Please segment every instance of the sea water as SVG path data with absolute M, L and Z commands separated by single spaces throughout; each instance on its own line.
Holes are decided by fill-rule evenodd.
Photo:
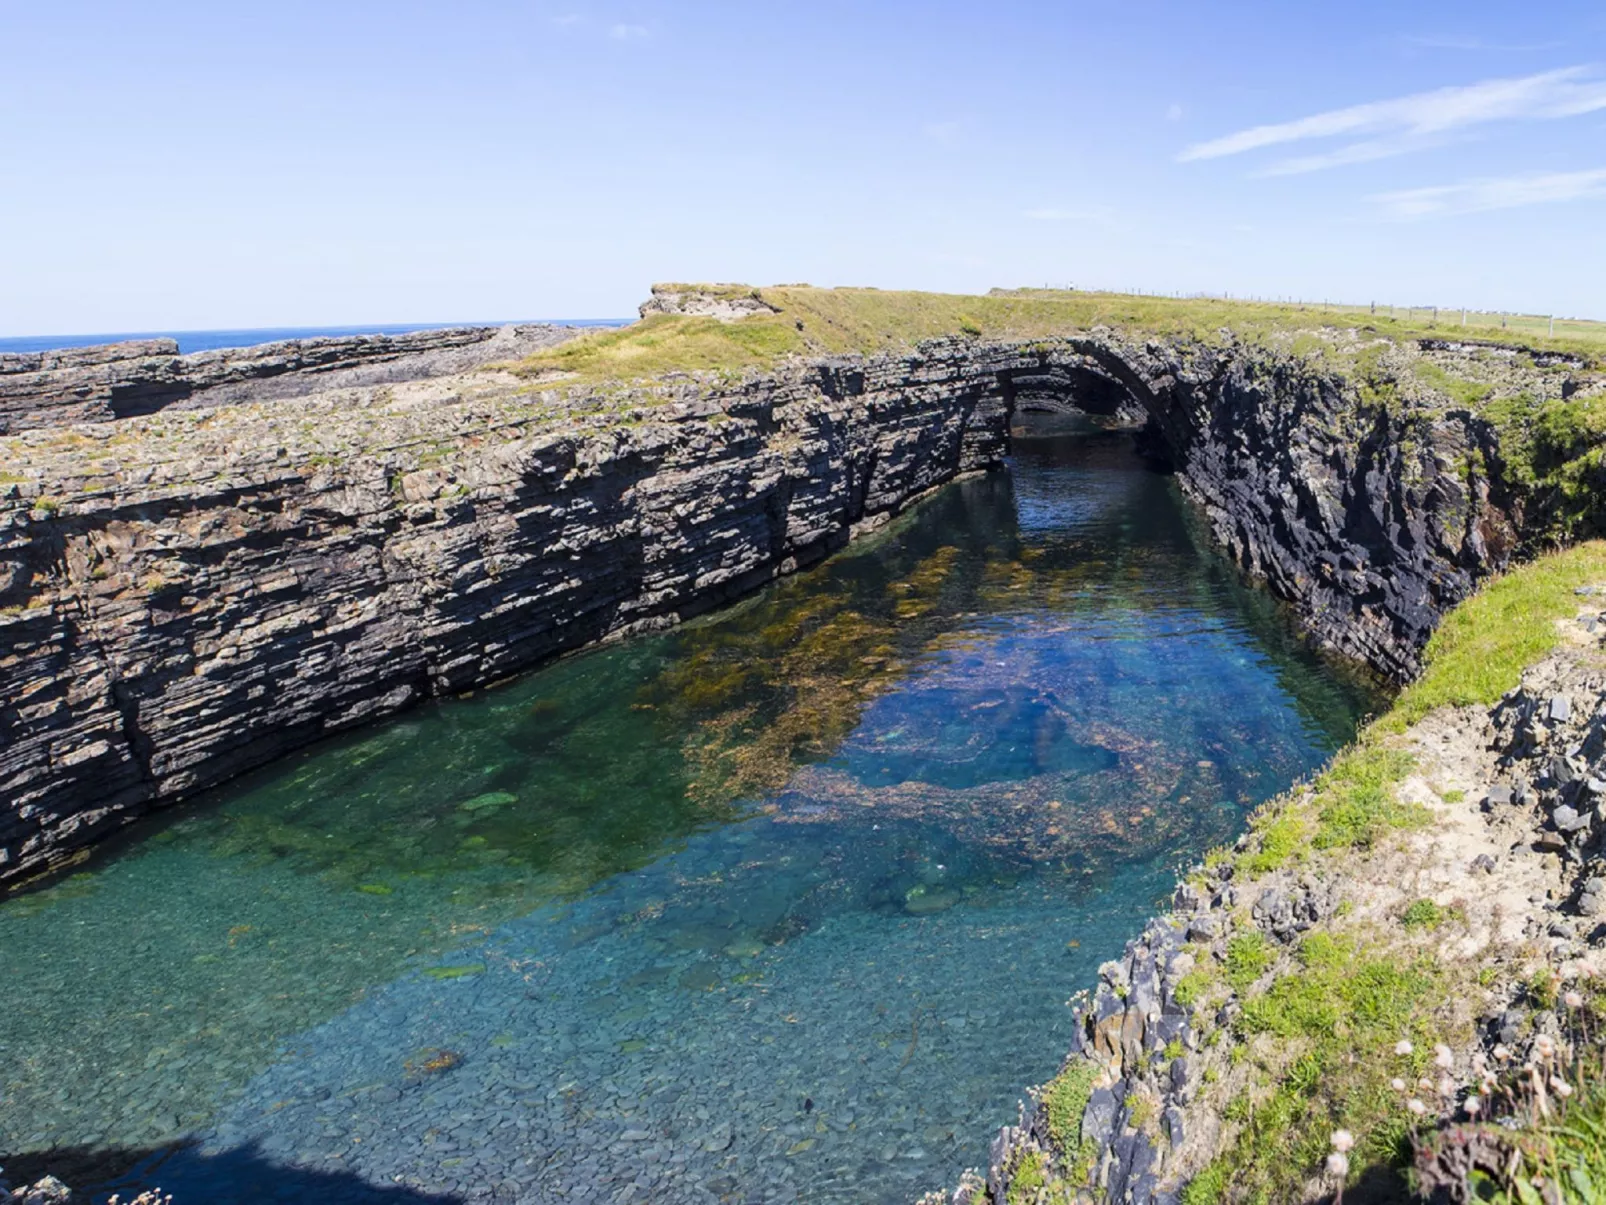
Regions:
M 1009 469 L 951 485 L 880 534 L 728 611 L 670 633 L 588 652 L 474 696 L 434 704 L 287 759 L 132 832 L 85 870 L 0 906 L 0 1163 L 25 1172 L 49 1167 L 106 1191 L 160 1183 L 182 1205 L 239 1201 L 906 1201 L 985 1162 L 989 1134 L 1014 1118 L 1025 1086 L 1052 1076 L 1069 1041 L 1069 1000 L 1163 903 L 1181 866 L 1241 831 L 1250 810 L 1317 766 L 1375 701 L 1367 686 L 1305 650 L 1278 609 L 1209 548 L 1172 480 L 1139 460 L 1128 437 L 1058 419 L 1017 433 Z

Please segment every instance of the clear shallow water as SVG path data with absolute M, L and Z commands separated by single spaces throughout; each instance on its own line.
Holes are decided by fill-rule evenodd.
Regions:
M 171 338 L 177 341 L 180 355 L 201 351 L 248 347 L 271 342 L 333 336 L 396 334 L 461 326 L 502 325 L 502 322 L 463 322 L 459 323 L 388 324 L 362 326 L 263 328 L 40 336 L 0 338 L 0 353 L 37 352 L 100 345 L 118 342 L 156 338 Z M 550 319 L 527 321 L 576 326 L 618 326 L 627 324 L 634 319 Z
M 84 873 L 0 907 L 0 1163 L 37 1167 L 43 1150 L 73 1151 L 82 1183 L 131 1165 L 120 1185 L 160 1182 L 184 1205 L 202 1201 L 634 1200 L 904 1201 L 978 1163 L 1026 1085 L 1051 1075 L 1068 1041 L 1067 996 L 1087 984 L 1169 890 L 1176 866 L 1240 830 L 1246 811 L 1319 763 L 1372 699 L 1301 649 L 1272 606 L 1201 545 L 1169 479 L 1145 471 L 1121 436 L 1081 434 L 1018 439 L 1012 470 L 951 486 L 885 534 L 724 614 L 669 635 L 593 652 L 476 696 L 431 707 L 277 765 L 151 827 Z

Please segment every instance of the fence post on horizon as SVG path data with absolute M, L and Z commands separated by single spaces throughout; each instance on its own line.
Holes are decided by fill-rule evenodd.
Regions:
M 1554 337 L 1554 324 L 1555 320 L 1553 314 L 1549 318 L 1549 337 Z
M 1461 318 L 1461 325 L 1464 327 L 1467 323 L 1467 311 L 1465 307 L 1463 307 Z

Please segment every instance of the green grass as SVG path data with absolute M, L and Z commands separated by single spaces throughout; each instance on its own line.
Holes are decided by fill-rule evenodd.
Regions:
M 579 381 L 638 380 L 674 371 L 736 372 L 773 367 L 788 356 L 906 351 L 924 339 L 960 334 L 993 339 L 1051 338 L 1105 326 L 1133 333 L 1184 338 L 1216 345 L 1229 338 L 1257 341 L 1291 332 L 1338 331 L 1396 340 L 1457 336 L 1454 329 L 1430 322 L 1423 310 L 1400 316 L 1370 313 L 1366 307 L 1318 307 L 1199 298 L 1177 299 L 1113 293 L 1048 290 L 995 290 L 985 296 L 868 289 L 718 285 L 705 287 L 720 296 L 755 295 L 777 312 L 761 312 L 730 322 L 689 315 L 655 315 L 623 329 L 597 332 L 535 355 L 520 365 L 526 373 L 569 372 Z M 1606 323 L 1570 324 L 1556 339 L 1538 338 L 1529 330 L 1509 332 L 1526 346 L 1567 352 L 1594 361 L 1606 353 Z M 1306 333 L 1295 350 L 1320 356 L 1332 347 L 1329 336 Z
M 1256 838 L 1255 845 L 1239 859 L 1238 868 L 1253 876 L 1264 874 L 1302 856 L 1308 842 L 1308 829 L 1303 816 L 1297 809 L 1290 809 L 1268 812 L 1256 818 L 1252 829 Z
M 1579 586 L 1606 581 L 1606 541 L 1591 541 L 1533 561 L 1491 581 L 1447 616 L 1426 647 L 1424 672 L 1400 697 L 1378 726 L 1388 732 L 1400 732 L 1439 706 L 1489 706 L 1518 684 L 1522 671 L 1551 651 L 1560 637 L 1554 621 L 1574 614 L 1585 601 L 1573 593 Z
M 1256 980 L 1267 971 L 1275 960 L 1275 952 L 1265 935 L 1257 930 L 1237 934 L 1229 940 L 1226 950 L 1226 979 L 1235 992 L 1242 993 Z
M 1310 843 L 1316 850 L 1346 847 L 1370 848 L 1386 830 L 1415 827 L 1427 820 L 1424 809 L 1398 801 L 1395 788 L 1413 768 L 1414 760 L 1409 754 L 1364 735 L 1361 740 L 1337 756 L 1317 780 L 1314 806 L 1318 822 Z
M 1443 973 L 1428 959 L 1413 962 L 1355 936 L 1319 932 L 1306 937 L 1298 952 L 1298 966 L 1276 977 L 1266 989 L 1245 999 L 1234 1028 L 1243 1042 L 1269 1035 L 1288 1056 L 1277 1072 L 1272 1092 L 1251 1104 L 1233 1148 L 1218 1162 L 1235 1199 L 1288 1200 L 1301 1183 L 1317 1170 L 1328 1149 L 1328 1134 L 1336 1127 L 1348 1128 L 1359 1139 L 1357 1167 L 1398 1164 L 1405 1123 L 1399 1100 L 1387 1085 L 1392 1076 L 1415 1070 L 1393 1052 L 1394 1043 L 1407 1035 L 1426 1050 L 1435 1036 L 1432 1008 L 1444 991 Z
M 1431 930 L 1436 929 L 1451 915 L 1451 910 L 1442 907 L 1430 899 L 1422 898 L 1414 901 L 1407 907 L 1401 917 L 1401 924 L 1408 929 L 1415 928 Z
M 1177 1003 L 1186 1008 L 1191 1008 L 1214 985 L 1216 978 L 1206 966 L 1200 966 L 1180 978 L 1173 990 L 1173 996 Z
M 1223 1159 L 1218 1158 L 1190 1180 L 1183 1190 L 1181 1196 L 1182 1205 L 1217 1205 L 1223 1199 L 1227 1185 L 1228 1169 Z
M 1057 1150 L 1071 1168 L 1068 1178 L 1074 1181 L 1086 1178 L 1094 1152 L 1092 1146 L 1082 1135 L 1082 1118 L 1091 1096 L 1098 1070 L 1092 1062 L 1077 1060 L 1069 1064 L 1048 1086 L 1043 1098 L 1050 1138 Z

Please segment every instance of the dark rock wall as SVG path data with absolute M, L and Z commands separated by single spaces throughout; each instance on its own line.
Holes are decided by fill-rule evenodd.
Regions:
M 46 867 L 146 808 L 218 782 L 335 730 L 393 713 L 418 699 L 468 689 L 594 641 L 669 622 L 722 602 L 843 545 L 852 533 L 961 473 L 1001 463 L 1013 405 L 1080 397 L 1102 412 L 1140 407 L 1221 541 L 1241 565 L 1298 608 L 1316 638 L 1398 680 L 1410 676 L 1436 619 L 1509 555 L 1517 534 L 1510 504 L 1482 466 L 1499 462 L 1489 431 L 1464 412 L 1402 417 L 1366 407 L 1346 382 L 1267 349 L 1130 341 L 1101 333 L 1031 345 L 941 340 L 908 357 L 821 361 L 675 405 L 552 427 L 508 443 L 475 437 L 452 486 L 431 471 L 396 472 L 384 448 L 367 445 L 318 468 L 245 457 L 178 490 L 149 486 L 150 474 L 124 470 L 113 490 L 54 480 L 46 492 L 76 502 L 47 512 L 0 484 L 0 878 Z
M 473 486 L 441 493 L 426 472 L 394 477 L 377 454 L 362 452 L 312 473 L 270 464 L 177 494 L 130 483 L 83 504 L 47 514 L 14 497 L 0 509 L 0 876 L 42 869 L 149 807 L 220 781 L 335 730 L 392 713 L 423 697 L 455 692 L 503 677 L 569 648 L 665 623 L 726 600 L 842 546 L 856 528 L 885 519 L 910 500 L 964 472 L 998 464 L 1006 449 L 1006 414 L 998 395 L 967 380 L 922 386 L 917 364 L 819 371 L 737 391 L 715 402 L 656 408 L 645 421 L 568 428 L 488 447 L 466 470 Z
M 1310 632 L 1321 643 L 1366 664 L 1391 681 L 1403 682 L 1417 673 L 1423 646 L 1443 614 L 1472 591 L 1478 580 L 1505 564 L 1519 543 L 1520 506 L 1486 466 L 1499 464 L 1493 429 L 1467 412 L 1451 410 L 1407 415 L 1363 404 L 1344 380 L 1313 372 L 1296 363 L 1246 352 L 1208 380 L 1176 385 L 1183 407 L 1193 414 L 1179 466 L 1185 488 L 1208 514 L 1215 535 L 1243 568 L 1296 606 Z

